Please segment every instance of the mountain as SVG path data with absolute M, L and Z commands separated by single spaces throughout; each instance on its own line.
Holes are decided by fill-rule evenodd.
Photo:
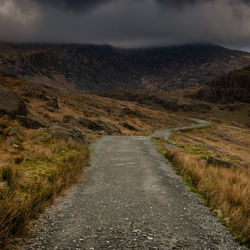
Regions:
M 210 83 L 206 86 L 203 87 L 193 95 L 193 99 L 194 98 L 214 103 L 236 103 L 234 102 L 250 103 L 250 66 L 249 66 L 242 69 L 233 71 L 229 73 L 215 79 Z
M 6 75 L 17 77 L 23 77 L 27 79 L 54 87 L 68 89 L 78 89 L 98 92 L 117 89 L 134 90 L 146 90 L 150 91 L 161 90 L 166 90 L 186 87 L 203 84 L 209 82 L 218 76 L 250 64 L 250 54 L 244 52 L 231 50 L 221 47 L 213 45 L 201 44 L 159 48 L 127 49 L 116 48 L 105 45 L 101 46 L 93 45 L 50 45 L 28 44 L 24 45 L 0 44 L 0 73 Z

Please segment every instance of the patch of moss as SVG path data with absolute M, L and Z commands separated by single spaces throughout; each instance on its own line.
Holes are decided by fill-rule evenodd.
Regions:
M 165 146 L 163 145 L 161 141 L 163 139 L 159 139 L 154 137 L 150 139 L 152 140 L 151 141 L 155 143 L 157 148 L 158 152 L 164 156 L 166 149 L 165 151 Z
M 203 155 L 210 156 L 211 154 L 207 149 L 200 147 L 192 145 L 184 145 L 184 150 L 185 152 L 197 155 Z

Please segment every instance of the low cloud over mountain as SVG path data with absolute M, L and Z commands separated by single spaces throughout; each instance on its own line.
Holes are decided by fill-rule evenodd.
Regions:
M 241 48 L 248 46 L 250 38 L 250 0 L 185 0 L 181 1 L 169 0 L 62 0 L 0 0 L 0 40 L 11 42 L 39 42 L 104 43 L 128 47 L 139 46 L 153 46 L 192 43 L 202 42 L 209 43 L 215 43 L 232 47 Z

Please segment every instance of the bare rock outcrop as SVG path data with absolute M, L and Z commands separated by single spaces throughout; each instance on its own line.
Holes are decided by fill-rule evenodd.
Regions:
M 79 121 L 79 122 L 82 126 L 94 131 L 104 131 L 108 134 L 114 134 L 112 133 L 120 134 L 121 132 L 119 128 L 115 125 L 109 122 L 105 122 L 101 120 L 92 120 L 85 118 L 81 118 Z
M 5 90 L 0 90 L 0 117 L 4 115 L 8 115 L 10 118 L 15 119 L 17 115 L 27 115 L 27 109 L 25 104 L 21 98 L 14 92 L 4 91 Z
M 35 119 L 30 117 L 22 116 L 17 116 L 16 118 L 19 124 L 24 127 L 30 129 L 37 129 L 45 127 L 45 126 Z
M 48 131 L 51 136 L 52 139 L 57 140 L 69 141 L 71 139 L 76 142 L 80 144 L 85 144 L 87 143 L 85 135 L 82 132 L 79 128 L 69 128 L 68 126 L 64 126 L 64 124 L 56 124 L 48 128 Z
M 230 103 L 230 104 L 238 102 L 246 103 L 250 103 L 250 67 L 247 67 L 240 70 L 233 71 L 214 80 L 208 85 L 199 90 L 198 92 L 193 95 L 193 98 L 214 103 Z

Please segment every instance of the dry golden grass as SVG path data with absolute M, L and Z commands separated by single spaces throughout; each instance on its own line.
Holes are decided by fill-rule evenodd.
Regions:
M 176 132 L 171 136 L 170 141 L 172 143 L 181 146 L 185 149 L 189 150 L 195 147 L 198 149 L 196 153 L 200 153 L 199 157 L 200 156 L 215 156 L 232 163 L 248 166 L 250 166 L 250 156 L 249 152 L 250 144 L 250 137 L 249 128 L 234 125 L 226 123 L 219 122 L 215 122 L 211 127 L 202 129 L 196 129 L 184 131 L 180 131 Z
M 250 169 L 246 168 L 236 167 L 226 168 L 222 166 L 208 165 L 204 160 L 197 160 L 197 158 L 180 150 L 166 149 L 165 154 L 166 158 L 171 161 L 176 171 L 180 174 L 201 194 L 202 194 L 208 203 L 209 207 L 225 222 L 236 236 L 245 244 L 249 244 L 250 237 L 250 206 L 249 208 L 250 200 Z
M 213 122 L 212 126 L 202 129 L 201 128 L 183 131 L 179 131 L 172 133 L 169 142 L 177 146 L 176 150 L 167 149 L 163 147 L 160 149 L 166 152 L 166 156 L 173 164 L 178 173 L 184 176 L 198 192 L 202 194 L 208 202 L 213 211 L 225 222 L 236 236 L 243 242 L 249 245 L 250 227 L 250 157 L 249 153 L 250 143 L 250 136 L 249 129 L 242 125 L 225 122 L 218 122 Z M 212 163 L 208 164 L 210 158 L 218 159 L 216 165 Z
M 89 158 L 89 152 L 87 148 L 72 141 L 66 143 L 62 141 L 53 141 L 49 140 L 43 143 L 39 140 L 42 130 L 33 131 L 31 130 L 25 130 L 23 138 L 23 147 L 20 149 L 14 149 L 8 146 L 2 138 L 0 145 L 0 153 L 5 157 L 0 159 L 0 248 L 3 248 L 13 236 L 17 236 L 24 232 L 27 226 L 32 219 L 36 218 L 41 211 L 59 194 L 68 187 L 74 183 L 81 172 L 83 167 L 86 166 Z

